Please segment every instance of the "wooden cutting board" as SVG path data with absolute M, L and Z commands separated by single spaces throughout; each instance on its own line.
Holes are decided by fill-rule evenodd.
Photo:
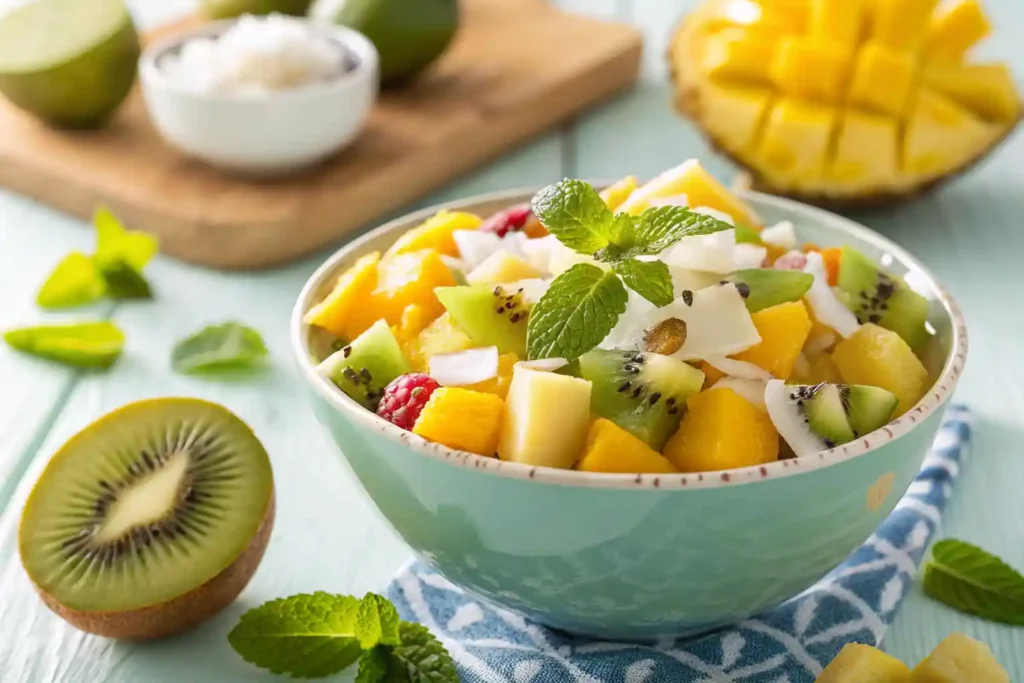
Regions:
M 228 174 L 187 158 L 165 145 L 151 125 L 137 87 L 107 129 L 82 133 L 52 130 L 5 103 L 0 103 L 0 184 L 79 217 L 89 219 L 98 203 L 108 205 L 129 227 L 153 232 L 161 238 L 163 252 L 176 258 L 218 268 L 245 269 L 277 265 L 326 246 L 425 195 L 467 171 L 628 87 L 638 76 L 642 38 L 633 28 L 563 13 L 538 0 L 463 0 L 464 20 L 456 40 L 434 70 L 409 89 L 382 95 L 360 140 L 321 165 L 285 179 L 261 182 Z M 181 29 L 195 20 L 158 29 L 159 35 Z

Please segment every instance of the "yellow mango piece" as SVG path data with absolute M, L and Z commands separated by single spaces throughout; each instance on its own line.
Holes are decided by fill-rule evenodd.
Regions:
M 616 212 L 620 206 L 638 186 L 638 182 L 636 176 L 627 176 L 600 192 L 600 197 L 606 204 L 611 211 Z
M 835 152 L 827 169 L 827 176 L 840 187 L 846 186 L 862 190 L 867 187 L 888 187 L 898 178 L 898 121 L 893 118 L 852 110 L 848 110 L 843 116 L 835 144 Z
M 773 61 L 776 41 L 759 37 L 741 29 L 727 29 L 712 36 L 706 44 L 699 67 L 707 77 L 724 82 L 742 81 L 740 82 L 768 83 L 769 68 Z
M 990 146 L 1002 131 L 999 127 L 984 123 L 965 109 L 927 87 L 923 87 L 918 91 L 906 128 L 903 155 L 903 172 L 918 175 L 940 175 L 960 167 L 981 154 Z
M 775 105 L 769 115 L 756 155 L 760 165 L 768 168 L 780 176 L 784 176 L 791 185 L 799 187 L 812 187 L 822 181 L 831 132 L 836 120 L 836 111 L 829 107 L 782 98 Z
M 794 370 L 787 382 L 793 384 L 813 385 L 823 382 L 839 384 L 844 382 L 829 353 L 822 351 L 814 353 L 805 353 L 804 363 L 798 362 L 794 364 Z
M 937 64 L 926 66 L 922 80 L 935 91 L 947 97 L 987 121 L 1015 123 L 1021 116 L 1021 98 L 1017 91 L 1013 76 L 1005 64 L 991 63 L 987 64 Z
M 984 644 L 961 633 L 952 633 L 946 638 L 913 670 L 912 683 L 1010 683 L 1009 675 L 998 662 L 989 648 Z
M 864 15 L 864 0 L 811 0 L 811 6 L 809 33 L 813 38 L 836 45 L 853 46 L 858 42 L 862 30 Z
M 501 398 L 493 394 L 452 387 L 443 387 L 433 391 L 411 431 L 424 438 L 453 448 L 491 457 L 496 451 L 504 403 Z
M 702 89 L 704 94 L 701 99 L 701 119 L 706 129 L 725 149 L 735 152 L 745 151 L 753 146 L 757 139 L 758 132 L 772 97 L 772 91 L 767 89 L 717 85 L 713 83 L 706 83 Z
M 482 223 L 482 217 L 466 212 L 442 210 L 420 225 L 409 230 L 398 239 L 387 252 L 388 255 L 431 249 L 452 257 L 459 257 L 459 251 L 453 237 L 454 230 L 476 230 Z
M 760 343 L 740 353 L 733 355 L 734 359 L 752 363 L 766 370 L 775 377 L 784 380 L 789 378 L 793 371 L 794 364 L 811 330 L 812 324 L 806 307 L 801 301 L 784 303 L 764 309 L 751 314 L 751 318 L 761 338 Z
M 422 330 L 433 321 L 426 310 L 418 304 L 411 304 L 405 308 L 398 324 L 392 326 L 392 332 L 402 349 L 405 356 L 408 358 Z
M 352 341 L 363 331 L 369 327 L 375 319 L 367 322 L 364 327 L 361 321 L 353 320 L 354 312 L 365 308 L 366 303 L 377 282 L 377 266 L 380 259 L 380 252 L 373 252 L 359 258 L 353 265 L 340 276 L 332 292 L 322 301 L 307 312 L 302 320 L 306 323 L 326 329 L 339 338 Z
M 520 360 L 516 354 L 512 353 L 500 355 L 498 359 L 498 373 L 496 377 L 474 384 L 464 387 L 470 390 L 494 394 L 504 399 L 507 395 L 515 364 Z
M 670 462 L 663 456 L 649 447 L 646 443 L 608 419 L 598 418 L 590 425 L 583 456 L 577 466 L 578 470 L 592 472 L 619 473 L 672 473 L 676 471 Z
M 704 361 L 700 361 L 698 368 L 700 370 L 705 374 L 705 380 L 703 386 L 705 390 L 713 386 L 719 380 L 726 376 L 725 373 L 712 366 Z
M 377 285 L 371 295 L 369 302 L 364 302 L 364 306 L 376 319 L 383 318 L 390 324 L 398 323 L 407 305 L 414 304 L 421 306 L 428 317 L 435 318 L 443 313 L 444 309 L 434 293 L 436 287 L 457 285 L 453 275 L 442 259 L 440 252 L 432 249 L 390 255 L 379 263 Z
M 472 270 L 466 277 L 467 283 L 471 285 L 486 284 L 497 284 L 513 282 L 524 279 L 539 278 L 543 275 L 539 270 L 519 256 L 510 253 L 504 250 L 500 249 L 489 256 Z
M 839 43 L 819 42 L 803 37 L 785 38 L 780 42 L 770 69 L 771 80 L 782 93 L 795 99 L 834 104 L 839 102 L 850 64 L 852 52 Z
M 905 341 L 896 333 L 871 323 L 865 323 L 852 336 L 839 342 L 832 353 L 832 359 L 845 383 L 866 385 L 884 388 L 894 394 L 899 402 L 894 413 L 894 418 L 904 414 L 921 399 L 931 383 L 927 370 Z
M 871 22 L 871 39 L 895 50 L 918 51 L 924 44 L 933 13 L 939 0 L 874 0 L 873 15 Z
M 899 116 L 904 109 L 914 75 L 914 62 L 908 53 L 898 52 L 878 42 L 868 42 L 859 51 L 853 71 L 849 93 L 849 100 L 851 105 L 882 114 Z
M 422 372 L 427 370 L 430 358 L 434 355 L 442 353 L 452 353 L 469 349 L 473 347 L 472 340 L 453 324 L 449 313 L 445 312 L 424 328 L 419 334 L 407 353 L 410 363 L 415 370 Z
M 931 60 L 954 62 L 960 61 L 975 44 L 990 34 L 991 27 L 979 0 L 953 0 L 943 4 L 933 16 L 928 31 L 926 53 Z
M 818 677 L 814 683 L 911 683 L 910 669 L 900 661 L 876 648 L 862 644 L 852 643 L 846 645 Z
M 719 210 L 730 215 L 737 223 L 749 226 L 760 226 L 761 222 L 752 208 L 745 202 L 725 188 L 722 184 L 703 168 L 697 159 L 690 159 L 682 164 L 666 171 L 633 192 L 618 210 L 635 215 L 649 208 L 651 200 L 686 195 L 690 207 L 706 207 Z
M 777 460 L 779 449 L 779 436 L 768 414 L 728 388 L 712 388 L 699 392 L 688 400 L 687 409 L 679 428 L 666 444 L 663 453 L 677 469 L 683 472 L 694 472 L 724 470 L 768 463 Z

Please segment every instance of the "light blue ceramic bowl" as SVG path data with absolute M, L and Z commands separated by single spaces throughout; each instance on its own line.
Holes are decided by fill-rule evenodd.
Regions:
M 482 196 L 419 211 L 385 225 L 341 249 L 316 271 L 300 294 L 292 320 L 291 336 L 300 371 L 309 384 L 316 412 L 377 508 L 419 556 L 452 582 L 496 604 L 553 627 L 603 638 L 636 640 L 687 634 L 743 619 L 785 601 L 818 580 L 861 544 L 891 511 L 919 469 L 962 370 L 967 348 L 965 324 L 954 301 L 917 260 L 893 243 L 859 225 L 832 214 L 783 199 L 752 193 L 746 196 L 767 223 L 789 218 L 796 224 L 799 239 L 825 246 L 851 244 L 906 277 L 929 299 L 937 342 L 930 358 L 939 379 L 918 405 L 889 425 L 853 443 L 808 457 L 737 470 L 685 475 L 611 475 L 532 467 L 452 450 L 403 431 L 368 412 L 315 373 L 310 350 L 320 342 L 301 320 L 304 313 L 330 290 L 339 273 L 365 252 L 386 249 L 399 235 L 443 207 L 486 214 L 533 196 L 526 190 Z

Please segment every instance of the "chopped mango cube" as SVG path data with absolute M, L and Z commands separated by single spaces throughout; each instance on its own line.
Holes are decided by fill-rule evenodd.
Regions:
M 1013 77 L 1006 65 L 997 63 L 989 64 L 944 64 L 928 65 L 923 74 L 923 80 L 927 85 L 986 120 L 1010 123 L 1016 121 L 1021 115 L 1021 101 L 1017 93 Z
M 510 383 L 512 378 L 514 366 L 519 360 L 518 356 L 513 353 L 499 355 L 498 362 L 498 374 L 493 378 L 474 384 L 464 387 L 471 390 L 494 394 L 504 399 L 507 395 Z
M 846 384 L 859 384 L 880 387 L 889 391 L 897 397 L 898 401 L 894 416 L 902 415 L 915 405 L 923 396 L 931 383 L 927 370 L 905 341 L 896 333 L 871 323 L 865 323 L 852 336 L 839 342 L 832 353 L 832 359 Z
M 459 257 L 459 251 L 453 237 L 454 230 L 475 230 L 482 224 L 482 218 L 472 213 L 456 211 L 441 210 L 420 225 L 404 233 L 387 252 L 390 255 L 427 249 L 434 249 L 443 254 L 454 257 Z
M 450 314 L 446 312 L 426 326 L 419 334 L 407 353 L 410 363 L 415 370 L 422 372 L 426 372 L 431 356 L 442 353 L 452 353 L 472 348 L 473 344 L 469 337 L 456 327 L 451 319 Z
M 430 249 L 411 252 L 405 252 L 387 257 L 379 263 L 377 284 L 368 302 L 363 302 L 363 306 L 375 319 L 384 318 L 390 324 L 398 323 L 407 305 L 416 304 L 422 307 L 428 317 L 435 318 L 443 313 L 444 309 L 434 293 L 436 287 L 456 285 L 453 275 L 437 250 Z
M 932 15 L 939 0 L 874 0 L 871 36 L 872 40 L 896 50 L 918 51 L 924 43 Z
M 856 61 L 851 82 L 849 96 L 851 104 L 879 113 L 899 116 L 904 109 L 914 74 L 914 63 L 910 54 L 898 52 L 878 42 L 868 42 L 860 50 Z
M 472 452 L 480 455 L 491 456 L 496 450 L 504 403 L 501 398 L 493 394 L 452 387 L 444 387 L 434 390 L 412 428 L 414 433 L 428 440 L 443 444 L 451 448 Z
M 365 304 L 377 282 L 377 268 L 380 257 L 379 252 L 373 252 L 360 258 L 340 276 L 332 292 L 322 301 L 308 311 L 304 317 L 304 322 L 326 329 L 338 337 L 349 341 L 353 340 L 377 319 L 365 320 Z
M 913 671 L 912 683 L 1010 683 L 1009 675 L 997 661 L 991 651 L 986 645 L 960 633 L 953 633 L 943 640 Z
M 600 196 L 611 211 L 616 212 L 620 206 L 638 186 L 638 182 L 636 176 L 627 176 L 601 191 Z
M 854 46 L 860 38 L 864 17 L 864 0 L 811 0 L 810 35 L 820 41 L 839 45 Z
M 725 373 L 712 366 L 704 361 L 701 361 L 699 365 L 698 369 L 705 374 L 705 381 L 703 385 L 703 389 L 707 389 L 713 386 L 719 380 L 726 376 Z
M 903 172 L 919 175 L 940 175 L 951 171 L 972 160 L 998 137 L 1000 128 L 984 123 L 962 107 L 931 89 L 924 86 L 917 94 L 911 116 L 907 124 L 904 142 Z
M 774 40 L 760 39 L 741 29 L 727 29 L 709 38 L 702 57 L 700 68 L 709 78 L 724 81 L 746 81 L 756 83 L 768 83 L 769 69 L 774 57 L 775 45 Z
M 774 377 L 785 380 L 792 374 L 794 364 L 812 328 L 812 324 L 806 307 L 801 300 L 777 305 L 752 313 L 751 318 L 761 338 L 761 343 L 733 356 L 734 359 L 752 363 L 770 372 Z
M 876 648 L 862 644 L 852 643 L 846 645 L 818 677 L 814 683 L 911 683 L 910 669 L 900 661 Z
M 760 165 L 774 170 L 777 175 L 785 177 L 792 186 L 813 187 L 822 180 L 831 133 L 836 119 L 836 111 L 824 106 L 787 99 L 777 101 L 770 114 L 757 153 Z
M 831 358 L 828 352 L 821 351 L 814 353 L 805 353 L 803 362 L 798 361 L 794 366 L 794 370 L 787 383 L 794 384 L 814 385 L 823 382 L 827 382 L 836 384 L 843 383 L 843 379 Z
M 409 355 L 423 329 L 432 321 L 425 309 L 417 304 L 411 304 L 405 308 L 398 324 L 392 326 L 392 332 L 407 358 Z
M 471 271 L 466 277 L 467 283 L 471 285 L 484 284 L 497 284 L 513 282 L 520 280 L 541 277 L 542 273 L 532 265 L 520 257 L 499 248 Z
M 971 47 L 990 33 L 991 26 L 978 0 L 955 0 L 941 6 L 932 18 L 927 37 L 927 55 L 933 60 L 956 62 L 962 60 Z
M 669 440 L 664 449 L 664 454 L 678 470 L 685 472 L 725 470 L 771 462 L 777 459 L 779 450 L 779 436 L 768 414 L 728 388 L 712 388 L 693 395 L 687 403 L 687 411 L 677 431 Z
M 732 86 L 726 87 L 709 82 L 705 88 L 707 96 L 702 98 L 700 105 L 705 116 L 707 129 L 727 150 L 737 152 L 746 151 L 756 143 L 758 133 L 772 98 L 772 93 L 769 89 Z
M 827 170 L 828 176 L 840 187 L 851 187 L 862 191 L 867 187 L 886 187 L 895 181 L 898 175 L 898 121 L 893 118 L 848 109 L 844 115 L 837 135 L 834 154 Z
M 839 102 L 853 53 L 848 48 L 836 43 L 819 42 L 803 37 L 784 38 L 780 43 L 771 66 L 771 79 L 783 93 L 797 99 L 816 101 L 830 104 Z
M 646 443 L 608 419 L 599 418 L 592 423 L 588 433 L 584 453 L 576 468 L 582 471 L 613 473 L 672 473 L 676 471 L 670 462 L 663 456 L 649 447 Z

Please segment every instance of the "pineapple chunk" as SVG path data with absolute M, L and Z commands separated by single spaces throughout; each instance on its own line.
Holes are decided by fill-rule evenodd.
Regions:
M 913 671 L 912 683 L 1010 683 L 1009 675 L 997 661 L 991 651 L 986 645 L 960 633 L 953 633 L 943 640 Z
M 700 65 L 701 71 L 709 78 L 723 82 L 740 81 L 759 83 L 767 83 L 769 74 L 769 68 L 773 60 L 775 49 L 775 41 L 758 37 L 740 29 L 727 29 L 710 37 L 705 47 Z
M 992 144 L 999 135 L 1000 128 L 985 124 L 954 102 L 928 88 L 922 88 L 918 93 L 906 130 L 903 158 L 904 162 L 903 172 L 919 176 L 944 174 L 962 166 L 977 157 Z
M 498 373 L 495 377 L 478 383 L 466 386 L 465 388 L 476 391 L 494 394 L 503 399 L 506 398 L 511 381 L 514 367 L 519 360 L 518 356 L 513 353 L 499 355 L 498 362 Z
M 829 177 L 838 187 L 862 190 L 866 188 L 884 188 L 892 186 L 898 177 L 898 124 L 895 119 L 867 113 L 850 110 L 845 113 L 836 140 L 834 157 L 830 161 L 827 171 Z
M 663 453 L 678 470 L 685 472 L 694 472 L 724 470 L 767 463 L 777 460 L 779 448 L 779 436 L 768 414 L 728 388 L 712 388 L 692 396 L 687 403 L 687 409 L 679 428 L 666 444 Z
M 839 102 L 851 58 L 851 50 L 839 44 L 816 41 L 801 37 L 782 39 L 771 65 L 771 79 L 782 93 L 800 100 L 809 100 L 832 104 Z
M 307 312 L 303 319 L 305 323 L 322 327 L 341 339 L 353 340 L 376 320 L 367 320 L 366 302 L 377 283 L 377 275 L 380 252 L 373 252 L 360 258 L 340 276 L 332 292 L 322 301 Z M 361 312 L 357 317 L 357 310 Z
M 938 0 L 874 0 L 874 15 L 872 19 L 871 39 L 895 50 L 918 51 L 924 43 L 927 34 L 930 21 Z
M 431 395 L 411 430 L 419 436 L 455 449 L 467 451 L 486 456 L 495 455 L 504 404 L 501 398 L 493 394 L 473 391 L 461 388 L 443 387 L 437 389 Z
M 818 105 L 798 102 L 790 99 L 784 99 L 777 102 L 770 114 L 757 153 L 759 167 L 770 169 L 775 173 L 786 178 L 790 185 L 801 187 L 812 187 L 818 184 L 822 179 L 831 132 L 837 116 L 833 109 Z
M 832 353 L 832 359 L 845 383 L 875 386 L 888 390 L 896 396 L 899 402 L 894 413 L 894 418 L 904 414 L 920 400 L 930 385 L 930 379 L 926 369 L 905 341 L 896 333 L 871 323 L 865 323 L 850 337 L 839 342 Z
M 810 35 L 821 42 L 853 47 L 858 41 L 861 33 L 864 15 L 864 0 L 811 0 Z
M 473 347 L 472 341 L 460 330 L 452 322 L 450 314 L 446 312 L 422 329 L 415 342 L 411 344 L 407 354 L 411 365 L 416 371 L 426 372 L 431 356 L 442 353 L 452 353 L 469 349 Z
M 518 365 L 514 368 L 501 427 L 498 451 L 500 459 L 532 465 L 568 469 L 575 463 L 584 446 L 589 423 L 591 392 L 591 382 L 570 376 L 534 370 Z
M 476 230 L 482 223 L 482 218 L 474 214 L 464 212 L 441 210 L 422 224 L 408 231 L 394 243 L 386 254 L 391 255 L 427 249 L 434 249 L 447 256 L 458 257 L 459 251 L 453 237 L 454 230 Z
M 926 52 L 928 57 L 933 60 L 951 62 L 957 62 L 963 59 L 967 52 L 979 41 L 989 35 L 991 26 L 978 0 L 955 0 L 945 4 L 934 14 L 928 31 Z
M 543 275 L 538 269 L 520 257 L 500 249 L 490 255 L 466 276 L 466 280 L 469 285 L 506 283 L 526 279 L 538 278 Z
M 1016 90 L 1012 74 L 1004 64 L 993 63 L 972 65 L 954 64 L 931 65 L 926 68 L 923 74 L 924 81 L 927 85 L 986 120 L 1013 124 L 1021 115 L 1021 102 Z
M 357 309 L 365 311 L 362 317 L 369 319 L 369 324 L 380 318 L 386 319 L 390 325 L 399 322 L 406 307 L 412 303 L 421 306 L 428 317 L 432 319 L 441 315 L 445 310 L 434 293 L 434 288 L 455 285 L 454 277 L 438 251 L 431 249 L 419 250 L 390 256 L 381 261 L 377 270 L 377 284 L 368 301 L 361 302 Z
M 786 383 L 793 384 L 815 385 L 824 382 L 839 384 L 844 382 L 828 352 L 820 351 L 815 353 L 805 353 L 804 363 L 798 362 L 794 365 L 794 372 Z
M 642 440 L 605 418 L 597 418 L 590 427 L 583 456 L 578 465 L 580 471 L 615 473 L 672 473 L 677 471 L 666 458 L 652 449 Z
M 814 683 L 911 683 L 911 672 L 907 666 L 890 655 L 870 646 L 854 643 L 846 645 L 818 677 Z
M 754 145 L 761 124 L 772 97 L 772 93 L 769 89 L 734 87 L 726 87 L 709 83 L 704 87 L 705 93 L 701 100 L 702 120 L 708 132 L 716 138 L 724 149 L 735 152 L 746 151 Z
M 806 307 L 802 301 L 796 301 L 773 306 L 751 314 L 751 318 L 761 338 L 760 343 L 740 353 L 733 355 L 734 359 L 752 363 L 766 370 L 775 377 L 784 380 L 789 378 L 793 371 L 794 364 L 811 330 L 812 324 Z
M 627 176 L 610 186 L 604 189 L 599 195 L 611 211 L 616 212 L 620 206 L 638 186 L 638 182 L 636 176 Z
M 899 116 L 904 109 L 914 76 L 914 62 L 909 54 L 895 51 L 877 42 L 868 42 L 859 51 L 850 86 L 849 99 L 852 105 L 862 107 L 878 113 Z

